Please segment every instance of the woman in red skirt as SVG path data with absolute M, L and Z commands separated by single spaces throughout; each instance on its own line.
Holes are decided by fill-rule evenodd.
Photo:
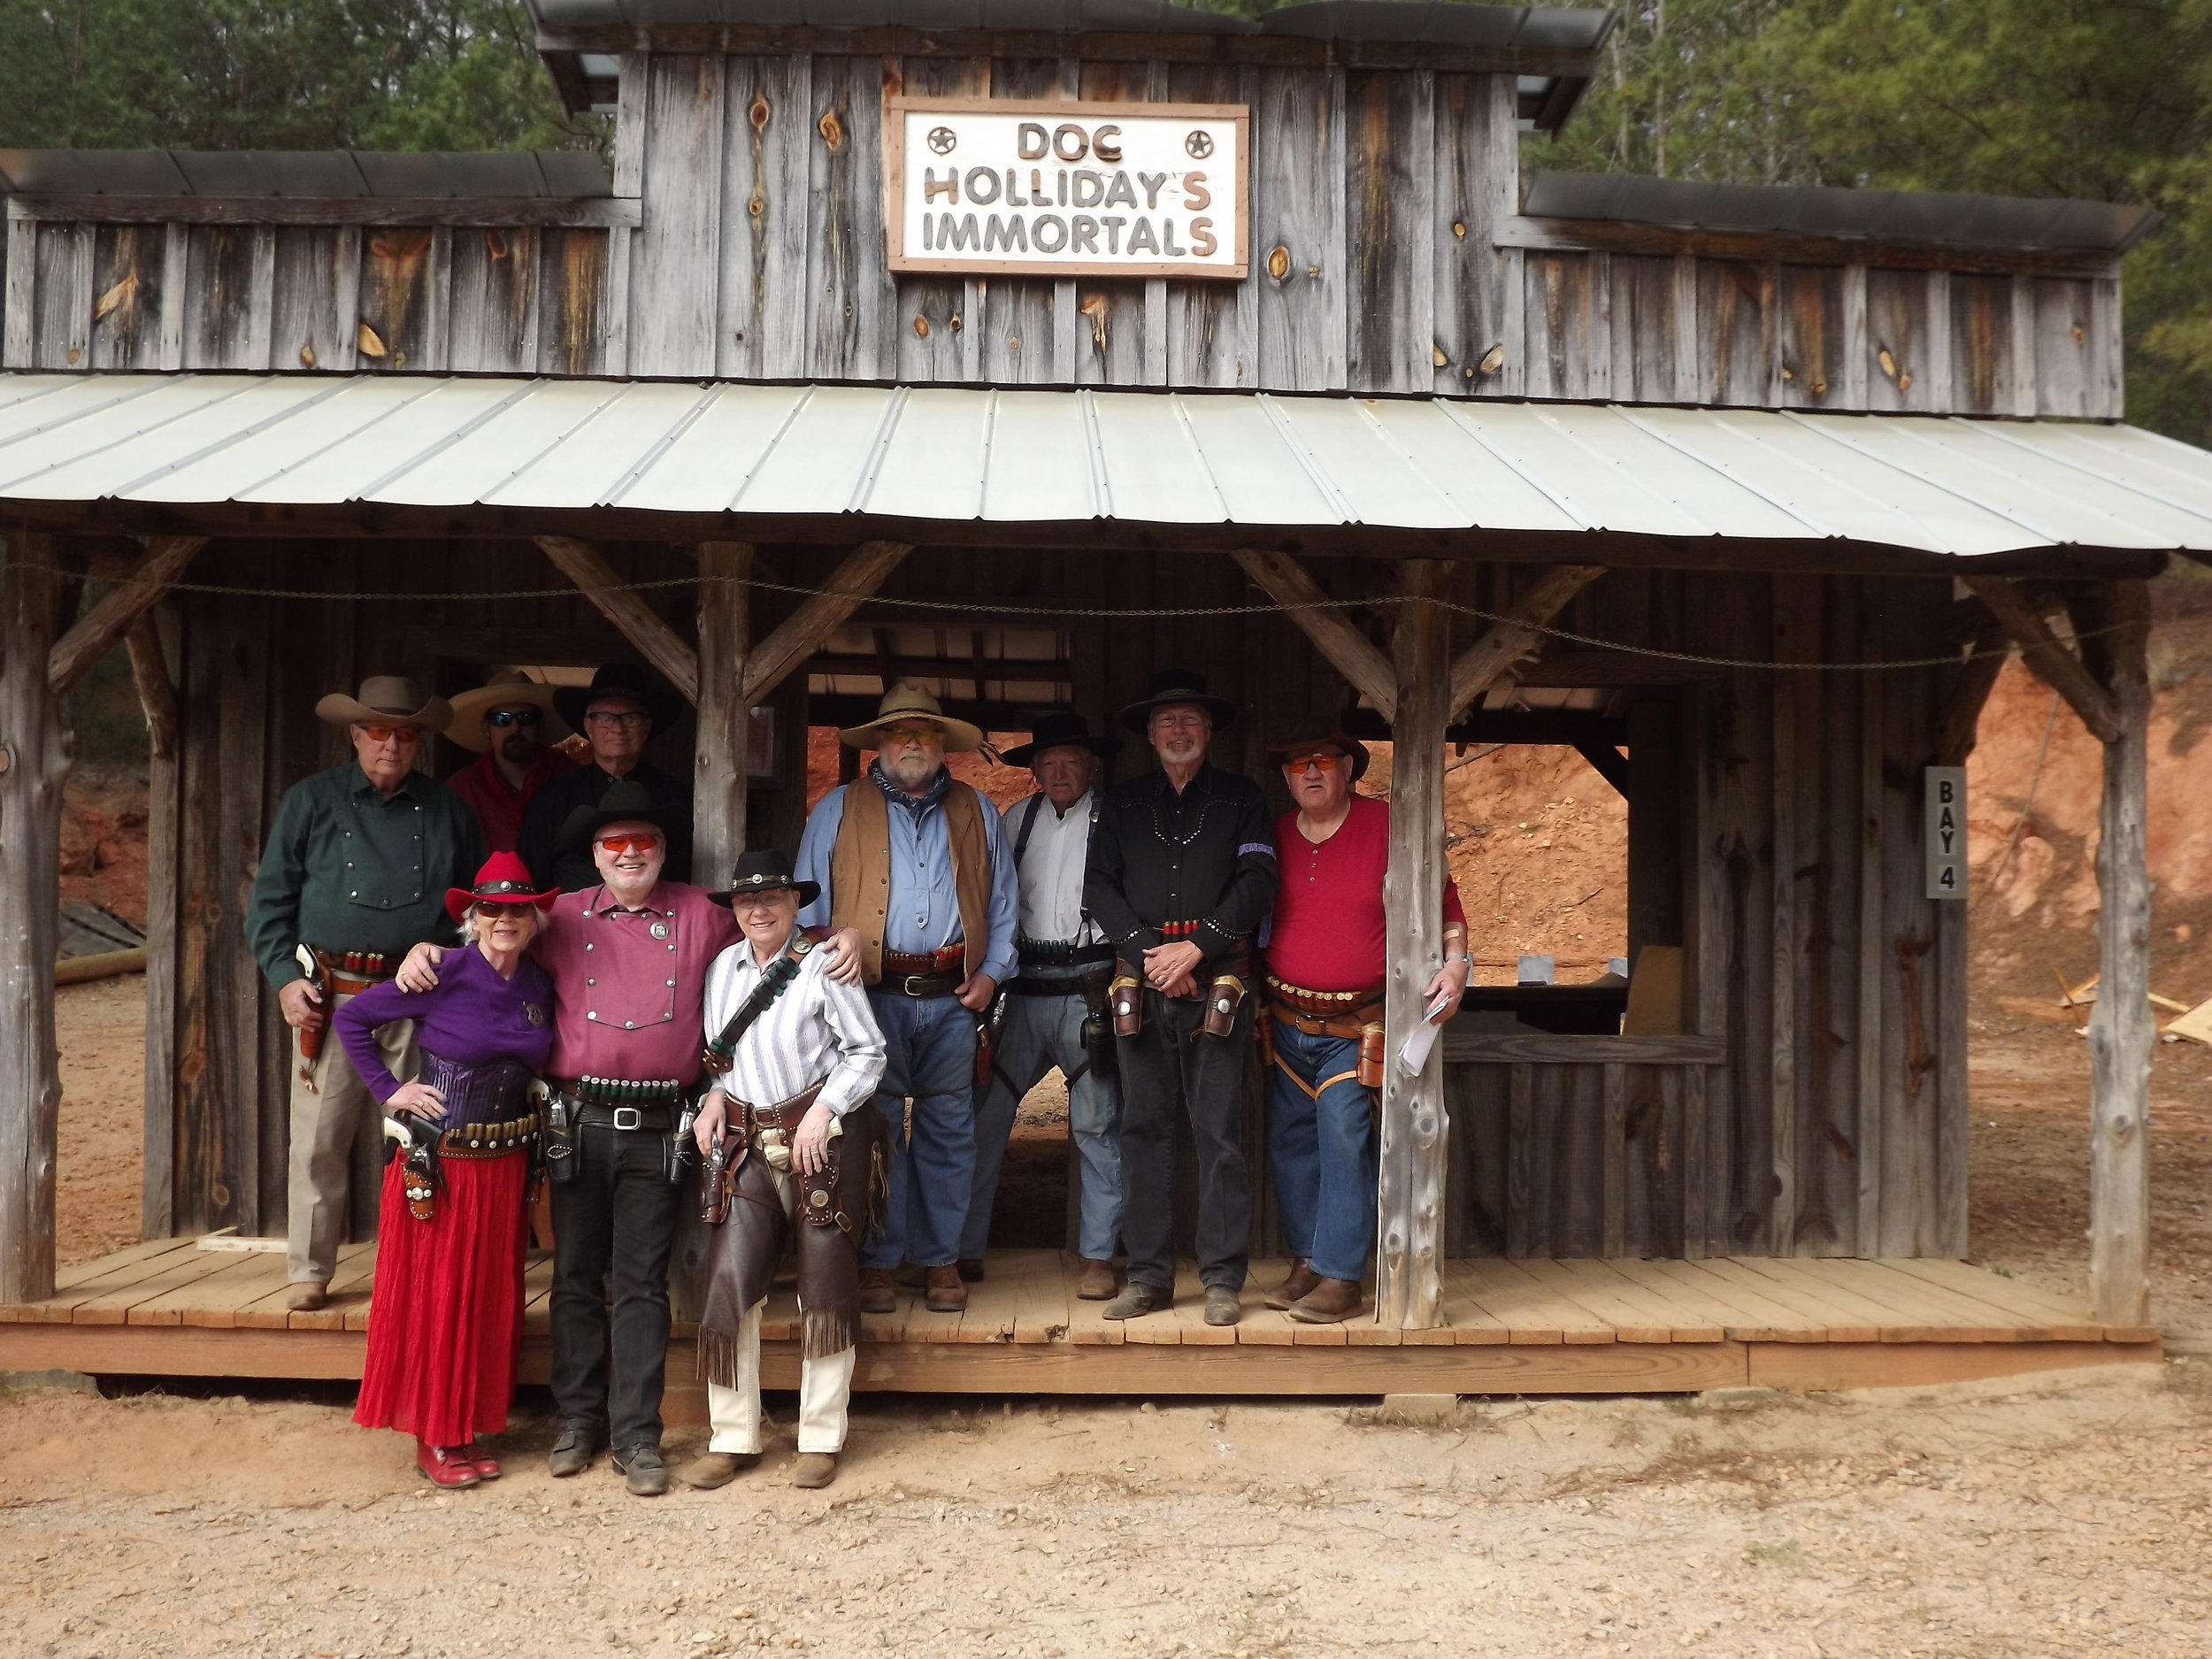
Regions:
M 520 1333 L 526 1230 L 525 1192 L 538 1124 L 528 1085 L 549 1055 L 553 1032 L 550 976 L 525 953 L 557 893 L 538 890 L 518 856 L 501 852 L 487 862 L 470 889 L 449 888 L 446 905 L 472 948 L 449 954 L 434 990 L 410 994 L 382 983 L 341 1006 L 334 1022 L 350 1059 L 390 1118 L 413 1131 L 415 1152 L 404 1146 L 386 1169 L 365 1376 L 354 1421 L 417 1435 L 419 1468 L 439 1486 L 463 1487 L 498 1476 L 499 1465 L 478 1447 L 477 1436 L 504 1430 Z M 413 1019 L 421 1070 L 403 1084 L 383 1065 L 372 1034 L 380 1025 Z

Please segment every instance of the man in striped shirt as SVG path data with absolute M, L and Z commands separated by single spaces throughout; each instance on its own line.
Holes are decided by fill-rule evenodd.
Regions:
M 832 979 L 838 946 L 812 947 L 797 928 L 798 910 L 819 894 L 817 883 L 797 880 L 782 854 L 763 851 L 740 856 L 729 893 L 710 895 L 731 908 L 744 937 L 714 960 L 705 983 L 707 1064 L 722 1074 L 703 1102 L 694 1132 L 709 1164 L 707 1212 L 714 1219 L 719 1191 L 728 1209 L 714 1232 L 697 1347 L 713 1430 L 709 1450 L 679 1474 L 691 1486 L 712 1490 L 758 1462 L 762 1448 L 758 1354 L 763 1304 L 786 1250 L 796 1256 L 803 1357 L 795 1486 L 827 1486 L 844 1441 L 860 1315 L 858 1253 L 887 1133 L 871 1101 L 886 1068 L 886 1044 L 862 985 Z M 728 1176 L 717 1179 L 718 1152 Z

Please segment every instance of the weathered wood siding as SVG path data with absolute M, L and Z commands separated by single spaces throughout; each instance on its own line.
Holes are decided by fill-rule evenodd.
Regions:
M 2117 418 L 2121 411 L 2116 276 L 1990 273 L 1985 250 L 1976 271 L 1886 268 L 1764 260 L 1554 246 L 1574 233 L 1520 219 L 1513 77 L 1410 69 L 911 55 L 630 53 L 624 58 L 613 187 L 637 204 L 635 226 L 467 225 L 449 211 L 412 225 L 314 224 L 314 203 L 272 204 L 273 224 L 231 222 L 129 225 L 18 219 L 8 284 L 5 367 L 480 373 L 964 384 L 1151 387 L 1548 398 Z M 1251 107 L 1250 276 L 1241 282 L 892 275 L 884 256 L 882 100 L 899 91 L 930 96 L 1235 103 Z

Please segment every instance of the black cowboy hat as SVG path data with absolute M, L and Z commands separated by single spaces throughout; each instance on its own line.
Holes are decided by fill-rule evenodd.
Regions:
M 673 834 L 669 819 L 678 810 L 676 803 L 664 800 L 641 784 L 629 780 L 617 780 L 604 791 L 596 805 L 580 805 L 572 810 L 563 825 L 559 839 L 565 850 L 588 855 L 590 844 L 603 828 L 618 822 L 645 822 L 652 825 L 668 837 Z
M 801 907 L 813 902 L 822 889 L 818 882 L 796 879 L 788 857 L 773 849 L 741 853 L 734 863 L 730 890 L 709 893 L 710 901 L 729 909 L 737 895 L 789 890 L 796 893 Z
M 1120 740 L 1111 735 L 1092 735 L 1086 717 L 1078 710 L 1047 713 L 1033 723 L 1029 742 L 1002 751 L 1001 758 L 1009 766 L 1030 767 L 1037 756 L 1050 749 L 1072 746 L 1087 748 L 1102 761 L 1110 759 L 1120 747 Z
M 1294 726 L 1284 740 L 1269 745 L 1265 752 L 1271 764 L 1279 766 L 1294 753 L 1305 753 L 1325 748 L 1333 748 L 1351 760 L 1351 780 L 1356 782 L 1367 772 L 1371 757 L 1364 743 L 1345 733 L 1335 720 L 1309 720 Z
M 1122 709 L 1120 717 L 1125 726 L 1140 734 L 1146 733 L 1153 709 L 1164 704 L 1195 704 L 1209 712 L 1214 729 L 1222 730 L 1235 722 L 1236 704 L 1208 692 L 1206 678 L 1193 670 L 1173 666 L 1152 675 L 1146 697 Z
M 594 701 L 603 696 L 621 695 L 642 703 L 656 733 L 667 730 L 679 716 L 683 704 L 677 695 L 653 688 L 641 668 L 624 662 L 599 666 L 588 687 L 558 687 L 553 692 L 553 705 L 563 720 L 577 732 L 585 732 L 585 713 Z

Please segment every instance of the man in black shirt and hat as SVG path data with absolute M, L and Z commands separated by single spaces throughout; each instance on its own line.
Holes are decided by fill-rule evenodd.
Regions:
M 579 808 L 595 808 L 611 785 L 626 780 L 643 787 L 652 797 L 666 832 L 665 866 L 671 879 L 687 879 L 691 867 L 692 792 L 687 783 L 642 758 L 652 734 L 667 730 L 681 714 L 681 699 L 650 687 L 642 670 L 626 663 L 600 666 L 588 687 L 560 687 L 552 693 L 555 709 L 570 727 L 584 735 L 592 750 L 588 761 L 540 788 L 525 810 L 517 849 L 536 879 L 571 892 L 599 884 L 588 847 L 564 846 L 561 831 Z
M 1263 792 L 1246 777 L 1214 767 L 1207 757 L 1211 734 L 1235 718 L 1235 705 L 1209 693 L 1203 677 L 1185 668 L 1156 674 L 1147 697 L 1122 710 L 1123 724 L 1148 738 L 1160 769 L 1119 785 L 1106 796 L 1090 844 L 1084 902 L 1118 951 L 1110 1009 L 1115 1019 L 1122 1086 L 1123 1235 L 1129 1262 L 1127 1287 L 1102 1313 L 1121 1320 L 1167 1309 L 1173 1302 L 1174 1126 L 1179 1110 L 1191 1125 L 1200 1177 L 1196 1244 L 1208 1325 L 1234 1325 L 1248 1263 L 1251 1187 L 1241 1137 L 1242 1094 L 1255 1021 L 1249 940 L 1271 905 L 1279 881 L 1270 819 Z

